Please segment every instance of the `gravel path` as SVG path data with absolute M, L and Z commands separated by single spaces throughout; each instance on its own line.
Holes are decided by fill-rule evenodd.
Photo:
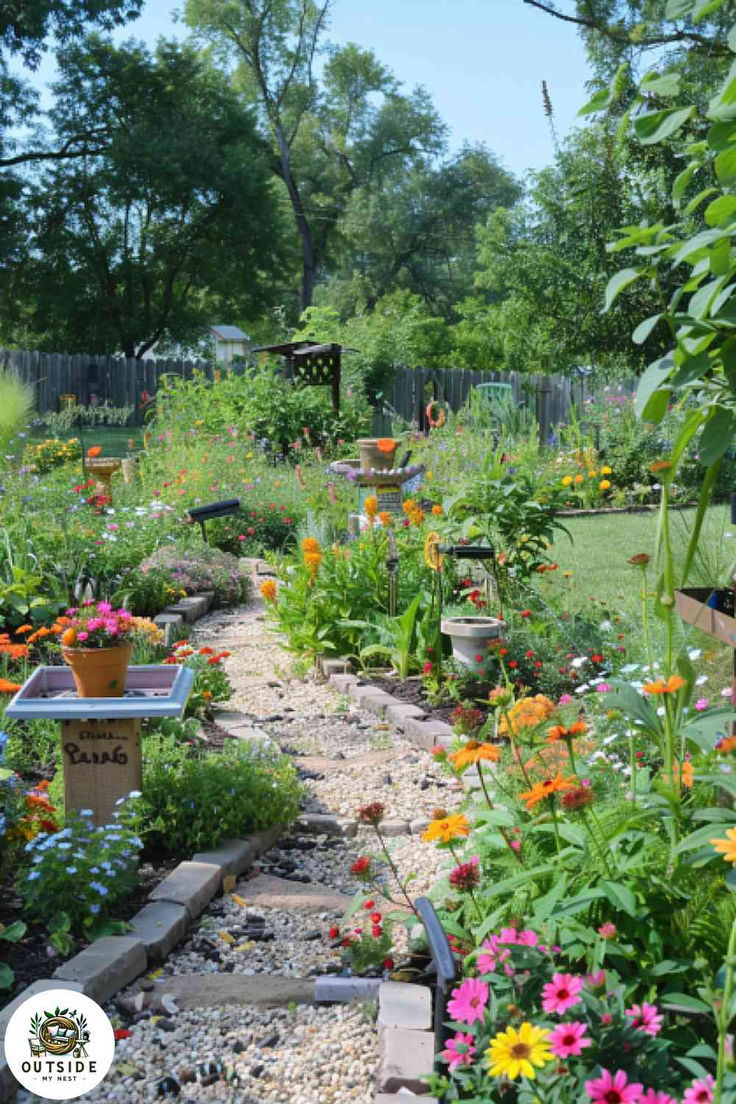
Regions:
M 375 849 L 374 837 L 362 829 L 354 841 L 291 833 L 261 860 L 262 875 L 241 879 L 232 894 L 216 899 L 154 978 L 142 978 L 110 1002 L 106 1009 L 132 1036 L 117 1043 L 116 1064 L 101 1087 L 86 1098 L 90 1101 L 126 1100 L 132 1104 L 171 1094 L 189 1100 L 305 1104 L 370 1103 L 377 1056 L 375 1009 L 367 1006 L 293 1004 L 273 1009 L 210 1000 L 206 1008 L 179 1004 L 173 1016 L 159 1006 L 144 1007 L 151 995 L 192 980 L 196 1000 L 196 985 L 238 984 L 222 975 L 269 976 L 292 980 L 342 972 L 338 941 L 329 938 L 329 928 L 340 920 L 344 902 L 336 894 L 353 894 L 359 885 L 349 870 L 357 855 Z M 313 677 L 301 678 L 292 669 L 291 659 L 266 627 L 260 601 L 229 611 L 215 611 L 197 624 L 192 639 L 231 651 L 226 667 L 236 690 L 228 708 L 248 715 L 287 753 L 294 756 L 308 787 L 304 810 L 354 817 L 359 805 L 379 799 L 387 805 L 387 817 L 410 819 L 427 817 L 438 804 L 451 809 L 462 800 L 462 791 L 436 771 L 430 756 L 407 742 L 395 729 L 352 707 L 349 701 Z M 439 852 L 409 835 L 391 841 L 392 858 L 403 874 L 413 873 L 412 895 L 420 895 L 436 877 Z M 274 873 L 297 894 L 324 893 L 322 907 L 302 908 L 295 895 L 294 907 L 272 906 L 257 887 L 271 883 Z

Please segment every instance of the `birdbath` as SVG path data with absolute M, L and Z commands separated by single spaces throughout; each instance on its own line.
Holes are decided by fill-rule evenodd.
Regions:
M 374 468 L 362 469 L 360 458 L 336 461 L 331 464 L 329 469 L 332 473 L 344 476 L 358 487 L 358 512 L 350 517 L 350 532 L 356 532 L 368 524 L 363 509 L 365 499 L 370 496 L 376 496 L 379 512 L 384 511 L 397 516 L 402 515 L 403 485 L 424 472 L 424 465 L 416 464 L 411 465 L 407 464 L 394 468 L 384 469 Z
M 86 459 L 85 464 L 86 468 L 97 480 L 95 491 L 96 495 L 108 497 L 112 502 L 112 492 L 111 483 L 112 475 L 122 467 L 122 457 L 94 457 Z
M 194 671 L 180 665 L 143 665 L 128 667 L 124 696 L 115 698 L 80 698 L 77 694 L 70 669 L 65 666 L 42 666 L 37 668 L 16 694 L 6 709 L 6 715 L 13 720 L 51 719 L 60 721 L 62 758 L 66 811 L 92 809 L 92 821 L 100 827 L 110 823 L 118 800 L 142 788 L 141 723 L 142 718 L 182 717 L 193 684 Z

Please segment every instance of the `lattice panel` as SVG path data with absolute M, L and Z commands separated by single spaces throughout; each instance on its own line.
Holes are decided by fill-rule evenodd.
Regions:
M 339 354 L 329 353 L 302 356 L 295 356 L 294 361 L 294 370 L 295 378 L 305 385 L 326 385 L 331 384 L 340 371 L 340 361 Z

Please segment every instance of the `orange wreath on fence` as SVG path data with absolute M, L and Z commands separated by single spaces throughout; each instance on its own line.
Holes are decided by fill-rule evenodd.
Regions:
M 427 406 L 425 412 L 428 424 L 432 428 L 440 428 L 445 424 L 446 418 L 446 413 L 444 407 L 436 400 L 432 400 Z

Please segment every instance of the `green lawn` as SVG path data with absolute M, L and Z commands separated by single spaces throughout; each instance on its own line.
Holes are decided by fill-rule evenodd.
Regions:
M 640 625 L 640 571 L 626 562 L 633 554 L 644 552 L 654 557 L 658 514 L 654 512 L 643 514 L 626 514 L 562 519 L 573 540 L 560 533 L 552 552 L 559 565 L 559 572 L 550 577 L 550 586 L 565 587 L 570 608 L 592 611 L 601 602 L 600 614 L 604 617 L 604 606 L 629 617 L 629 637 Z M 701 536 L 695 564 L 688 585 L 729 585 L 736 566 L 736 525 L 730 526 L 728 506 L 714 506 L 708 511 Z M 730 682 L 732 675 L 732 650 L 698 631 L 687 627 L 688 647 L 702 649 L 703 656 L 696 666 L 711 676 L 711 692 Z M 695 509 L 671 510 L 670 517 L 673 549 L 678 560 L 684 559 Z M 649 570 L 648 577 L 650 592 L 654 587 L 655 571 Z M 660 627 L 654 618 L 654 633 Z M 566 579 L 564 572 L 572 572 Z

